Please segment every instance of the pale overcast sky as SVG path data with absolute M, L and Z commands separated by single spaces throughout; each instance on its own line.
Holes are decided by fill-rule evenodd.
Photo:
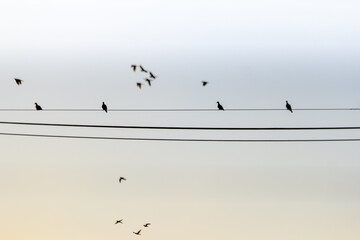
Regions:
M 1 108 L 33 109 L 36 101 L 44 108 L 100 108 L 103 101 L 111 108 L 215 108 L 218 100 L 225 108 L 285 108 L 286 99 L 296 108 L 360 107 L 360 29 L 360 3 L 356 1 L 231 1 L 227 0 L 193 1 L 136 0 L 128 1 L 44 1 L 0 1 L 0 76 Z M 185 239 L 310 240 L 358 240 L 360 235 L 360 180 L 359 143 L 183 143 L 110 141 L 28 138 L 0 136 L 1 151 L 0 166 L 0 239 L 13 240 L 114 239 L 181 240 Z M 267 112 L 111 112 L 0 112 L 0 121 L 14 121 L 60 123 L 168 126 L 271 127 L 334 126 L 358 126 L 360 116 L 357 111 Z M 0 125 L 0 132 L 94 136 L 141 137 L 270 139 L 279 138 L 359 138 L 360 131 L 276 132 L 211 132 L 53 128 Z M 140 91 L 135 82 L 144 82 L 145 75 L 130 68 L 131 64 L 141 64 L 159 77 L 150 86 L 144 85 Z M 24 79 L 23 86 L 16 86 L 13 78 Z M 121 175 L 128 179 L 124 184 L 117 183 Z M 114 225 L 116 219 L 124 219 L 124 225 Z M 141 226 L 146 222 L 153 223 L 148 230 Z M 132 232 L 141 229 L 143 236 L 135 236 Z M 206 87 L 201 87 L 201 80 L 210 82 Z

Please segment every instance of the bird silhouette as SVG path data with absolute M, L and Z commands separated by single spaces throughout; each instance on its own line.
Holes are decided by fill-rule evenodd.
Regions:
M 131 68 L 133 68 L 133 71 L 136 72 L 137 65 L 131 65 Z
M 141 89 L 142 85 L 142 83 L 138 82 L 136 84 L 139 89 Z
M 209 82 L 203 81 L 202 82 L 202 86 L 206 86 L 208 83 Z
M 119 220 L 116 220 L 115 224 L 121 223 L 122 224 L 123 224 L 122 220 L 123 222 L 123 219 Z
M 141 235 L 140 232 L 141 232 L 141 228 L 138 232 L 132 232 L 136 235 Z
M 217 101 L 217 105 L 218 109 L 224 111 L 224 110 L 223 106 L 218 102 L 220 101 Z
M 149 227 L 151 224 L 152 223 L 147 223 L 142 226 L 146 227 Z
M 17 85 L 21 85 L 23 81 L 23 80 L 15 78 L 14 79 Z
M 146 78 L 145 77 L 145 81 L 149 84 L 150 87 L 151 85 L 151 81 L 153 81 L 153 80 Z
M 150 76 L 150 78 L 156 79 L 156 75 L 155 77 L 152 72 L 149 72 Z
M 292 113 L 293 112 L 292 109 L 291 105 L 287 102 L 289 101 L 286 101 L 286 106 L 287 110 L 288 110 Z
M 36 103 L 35 102 L 35 106 L 36 110 L 43 110 L 41 106 Z
M 103 101 L 102 103 L 102 108 L 107 114 L 107 107 L 105 103 Z
M 121 181 L 126 181 L 126 178 L 122 177 L 119 178 L 119 183 L 121 183 Z
M 139 66 L 141 70 L 141 72 L 143 72 L 147 73 L 148 71 L 143 68 L 142 65 L 139 65 Z

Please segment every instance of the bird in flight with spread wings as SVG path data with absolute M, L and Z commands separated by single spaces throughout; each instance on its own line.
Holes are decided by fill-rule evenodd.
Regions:
M 153 81 L 153 80 L 146 78 L 145 77 L 145 81 L 149 84 L 150 87 L 151 85 L 151 81 Z
M 155 77 L 152 72 L 149 72 L 150 76 L 150 78 L 156 79 L 156 75 Z
M 148 71 L 143 68 L 142 65 L 139 65 L 139 66 L 141 70 L 141 72 L 143 72 L 147 73 Z
M 126 178 L 122 177 L 119 178 L 119 183 L 123 182 L 121 181 L 126 181 Z
M 14 79 L 16 83 L 16 84 L 20 86 L 22 84 L 23 80 L 15 78 Z
M 137 65 L 131 65 L 131 68 L 133 68 L 133 71 L 136 72 Z
M 122 220 L 123 222 L 123 219 L 119 220 L 116 220 L 115 224 L 121 223 L 122 224 L 123 224 Z

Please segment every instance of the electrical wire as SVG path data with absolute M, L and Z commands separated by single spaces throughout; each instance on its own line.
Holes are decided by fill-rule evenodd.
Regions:
M 334 139 L 199 139 L 177 138 L 150 138 L 128 137 L 101 137 L 91 136 L 57 135 L 32 134 L 14 133 L 0 132 L 0 135 L 5 136 L 14 136 L 31 137 L 54 138 L 79 139 L 105 140 L 112 140 L 135 141 L 151 141 L 174 142 L 245 142 L 249 143 L 254 142 L 272 143 L 291 142 L 356 142 L 360 141 L 360 139 L 355 138 L 355 139 L 348 138 Z
M 200 109 L 108 109 L 108 112 L 211 112 L 220 111 L 217 109 L 198 108 Z M 294 108 L 293 111 L 359 111 L 360 108 Z M 231 108 L 227 109 L 226 107 L 225 111 L 289 111 L 284 108 Z M 100 109 L 64 109 L 58 108 L 60 109 L 44 109 L 41 111 L 50 112 L 100 112 L 104 110 Z M 29 112 L 38 111 L 35 109 L 12 109 L 0 109 L 1 112 Z
M 79 124 L 71 124 L 49 123 L 22 122 L 0 121 L 0 124 L 7 125 L 15 125 L 38 126 L 61 127 L 93 128 L 101 128 L 124 129 L 142 129 L 165 130 L 201 130 L 224 131 L 288 131 L 317 130 L 359 130 L 360 126 L 349 126 L 327 127 L 266 127 L 206 127 L 190 127 L 168 126 L 151 126 L 119 125 L 101 125 Z

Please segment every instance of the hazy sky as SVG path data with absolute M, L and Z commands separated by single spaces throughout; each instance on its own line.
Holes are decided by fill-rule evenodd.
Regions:
M 101 108 L 102 100 L 111 108 L 216 108 L 216 100 L 226 108 L 284 108 L 286 99 L 296 108 L 360 107 L 360 14 L 360 3 L 354 0 L 340 1 L 231 1 L 227 0 L 189 1 L 140 0 L 124 1 L 97 1 L 5 0 L 0 2 L 0 92 L 1 99 L 0 108 L 33 108 L 36 101 L 44 108 Z M 0 136 L 0 239 L 12 240 L 115 239 L 180 240 L 184 239 L 311 240 L 358 240 L 360 235 L 360 180 L 359 143 L 196 143 L 140 142 L 28 138 Z M 339 126 L 358 126 L 360 119 L 358 111 L 268 112 L 132 112 L 0 112 L 0 121 L 27 121 L 56 123 L 179 126 L 264 127 Z M 0 132 L 128 137 L 211 138 L 359 138 L 360 131 L 288 132 L 212 132 L 52 128 L 0 125 Z M 132 71 L 130 64 L 141 64 L 158 76 L 151 88 L 146 85 L 140 91 L 135 85 L 148 75 Z M 131 234 L 147 222 L 153 223 L 149 229 L 143 229 L 142 236 Z M 16 86 L 13 77 L 25 80 L 22 86 Z M 123 185 L 117 182 L 121 175 L 128 179 Z M 124 225 L 114 225 L 116 219 L 124 219 Z M 207 87 L 201 87 L 201 81 L 210 81 Z

